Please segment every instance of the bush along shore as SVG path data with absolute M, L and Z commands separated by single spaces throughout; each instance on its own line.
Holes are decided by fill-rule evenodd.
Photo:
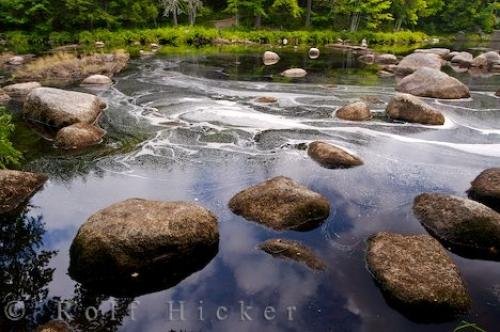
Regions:
M 212 45 L 228 45 L 233 44 L 256 45 L 280 45 L 285 44 L 293 46 L 321 46 L 341 42 L 347 42 L 353 44 L 360 44 L 364 41 L 371 45 L 417 45 L 429 43 L 436 39 L 423 32 L 413 31 L 383 32 L 359 31 L 355 32 L 324 30 L 283 31 L 279 30 L 249 30 L 227 29 L 221 30 L 213 28 L 181 26 L 151 29 L 110 31 L 102 29 L 91 31 L 83 31 L 75 33 L 67 32 L 53 32 L 47 35 L 42 35 L 18 31 L 0 33 L 0 39 L 3 50 L 21 54 L 42 52 L 51 49 L 61 47 L 69 48 L 78 45 L 84 48 L 117 48 L 161 46 L 189 46 L 198 47 Z

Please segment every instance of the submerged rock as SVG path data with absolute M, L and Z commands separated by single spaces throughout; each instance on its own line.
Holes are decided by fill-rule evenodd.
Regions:
M 387 116 L 392 119 L 402 120 L 414 123 L 419 123 L 429 125 L 443 125 L 445 121 L 444 117 L 441 113 L 418 98 L 409 94 L 397 93 L 390 101 L 386 109 Z
M 321 195 L 299 184 L 287 177 L 279 176 L 244 190 L 235 195 L 229 202 L 229 207 L 233 213 L 243 216 L 245 219 L 254 221 L 263 224 L 276 230 L 309 230 L 319 225 L 329 216 L 330 206 L 328 200 Z
M 192 273 L 201 269 L 214 257 L 218 249 L 219 236 L 217 219 L 210 211 L 193 203 L 152 201 L 133 198 L 112 205 L 92 215 L 80 228 L 70 248 L 70 261 L 69 272 L 71 277 L 84 284 L 87 288 L 98 289 L 108 294 L 120 294 L 128 296 L 143 294 L 171 287 Z
M 420 68 L 412 74 L 401 79 L 397 85 L 396 90 L 400 92 L 408 93 L 416 96 L 449 99 L 465 98 L 470 97 L 470 93 L 468 87 L 458 80 L 438 70 L 427 68 Z
M 457 268 L 438 241 L 427 235 L 402 235 L 382 232 L 368 238 L 366 258 L 368 267 L 373 276 L 392 305 L 401 310 L 406 314 L 415 318 L 430 320 L 438 320 L 450 318 L 457 314 L 466 312 L 470 308 L 471 300 L 464 283 Z
M 26 119 L 53 127 L 60 128 L 71 125 L 75 123 L 82 123 L 91 124 L 95 122 L 105 106 L 105 103 L 96 96 L 91 94 L 63 90 L 52 88 L 39 88 L 34 90 L 29 94 L 25 103 L 23 113 Z
M 348 168 L 362 165 L 363 161 L 358 157 L 340 148 L 324 142 L 316 141 L 309 144 L 308 153 L 309 156 L 323 167 L 332 169 L 339 168 Z
M 435 237 L 458 253 L 467 256 L 481 258 L 500 259 L 500 214 L 480 203 L 465 198 L 434 193 L 424 193 L 415 198 L 413 209 L 415 214 L 425 228 Z
M 292 69 L 288 69 L 282 72 L 281 75 L 290 78 L 301 78 L 306 76 L 307 74 L 307 73 L 304 69 L 298 68 L 290 68 Z
M 285 239 L 269 239 L 259 245 L 259 248 L 269 254 L 275 257 L 291 259 L 298 262 L 306 265 L 310 268 L 314 270 L 326 270 L 326 264 L 320 259 L 316 255 L 310 248 L 304 245 L 299 242 Z
M 24 83 L 18 83 L 10 85 L 3 87 L 4 92 L 8 94 L 11 98 L 19 99 L 23 99 L 32 91 L 37 88 L 41 88 L 41 84 L 38 82 L 28 82 Z
M 265 65 L 272 65 L 277 63 L 280 59 L 279 55 L 277 53 L 270 51 L 265 51 L 263 55 L 263 61 Z
M 84 79 L 81 84 L 84 85 L 108 85 L 112 84 L 112 80 L 107 76 L 103 75 L 99 75 L 95 74 L 97 75 L 92 75 Z
M 471 188 L 467 191 L 470 198 L 480 202 L 492 208 L 498 212 L 500 212 L 500 168 L 491 168 L 485 170 L 473 180 L 471 184 Z
M 341 119 L 353 121 L 364 121 L 369 120 L 373 117 L 367 104 L 361 101 L 360 101 L 342 107 L 336 111 L 335 115 Z
M 47 180 L 47 176 L 40 174 L 25 172 L 10 170 L 0 170 L 0 214 L 11 212 L 20 206 L 42 187 Z
M 259 103 L 276 103 L 278 100 L 278 98 L 271 96 L 263 96 L 256 98 L 256 100 L 255 101 Z
M 438 55 L 431 53 L 413 53 L 403 58 L 396 67 L 396 73 L 400 75 L 406 75 L 412 73 L 417 70 L 423 68 L 431 68 L 439 71 L 442 66 L 442 59 Z
M 66 150 L 73 149 L 78 149 L 88 147 L 100 143 L 105 135 L 106 131 L 96 126 L 88 124 L 82 123 L 77 123 L 63 128 L 58 131 L 55 140 L 56 145 L 61 148 Z

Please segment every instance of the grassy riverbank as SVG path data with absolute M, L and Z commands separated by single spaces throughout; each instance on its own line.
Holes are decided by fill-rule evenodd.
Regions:
M 218 30 L 214 28 L 198 27 L 169 27 L 154 29 L 145 29 L 110 31 L 106 30 L 84 31 L 78 33 L 62 32 L 53 32 L 47 35 L 32 34 L 20 31 L 7 32 L 0 35 L 0 39 L 4 40 L 4 49 L 18 53 L 34 53 L 69 44 L 78 44 L 92 49 L 97 41 L 104 42 L 107 47 L 115 48 L 138 47 L 148 47 L 153 43 L 169 46 L 180 47 L 184 46 L 195 47 L 224 44 L 265 45 L 279 45 L 283 39 L 287 39 L 289 45 L 298 46 L 320 46 L 337 42 L 338 39 L 347 40 L 351 43 L 358 44 L 364 39 L 371 45 L 406 45 L 423 44 L 431 41 L 432 37 L 422 32 L 415 31 L 381 32 L 362 31 L 354 32 L 323 30 L 304 30 L 294 31 L 272 30 L 238 30 L 234 29 Z

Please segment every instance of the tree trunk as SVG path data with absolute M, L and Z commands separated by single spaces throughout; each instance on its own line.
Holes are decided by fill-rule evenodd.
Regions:
M 403 17 L 402 16 L 400 17 L 396 20 L 395 27 L 395 31 L 400 31 L 403 21 Z
M 178 25 L 177 16 L 177 11 L 178 10 L 174 9 L 173 14 L 173 18 L 174 26 L 177 26 Z
M 309 28 L 311 26 L 311 22 L 312 4 L 312 0 L 307 0 L 306 18 L 306 20 L 305 24 L 306 28 Z
M 261 22 L 262 20 L 261 15 L 257 15 L 256 17 L 255 15 L 255 22 L 254 24 L 255 28 L 259 29 L 260 27 L 261 29 Z

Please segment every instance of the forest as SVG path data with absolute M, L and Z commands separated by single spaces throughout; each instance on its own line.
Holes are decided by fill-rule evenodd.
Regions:
M 418 30 L 430 33 L 477 32 L 490 32 L 499 26 L 497 15 L 500 3 L 494 0 L 298 0 L 105 0 L 0 0 L 0 31 L 25 31 L 41 35 L 64 31 L 71 32 L 100 29 L 117 30 L 121 29 L 154 28 L 172 25 L 192 25 L 213 26 L 213 21 L 232 18 L 231 24 L 243 29 L 263 28 L 288 30 L 307 29 L 327 29 L 337 31 L 375 30 L 380 31 Z

